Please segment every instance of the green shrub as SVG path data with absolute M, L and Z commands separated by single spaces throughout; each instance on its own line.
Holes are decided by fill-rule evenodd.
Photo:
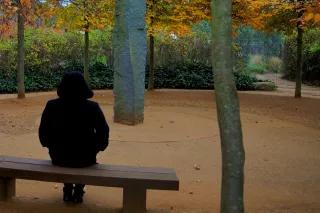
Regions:
M 320 81 L 320 67 L 319 63 L 320 53 L 320 29 L 316 28 L 305 32 L 303 38 L 303 70 L 302 77 L 303 81 L 312 82 L 316 82 L 315 83 Z M 283 63 L 283 67 L 282 71 L 287 79 L 291 79 L 294 80 L 296 75 L 296 66 L 297 62 L 296 53 L 297 49 L 296 42 L 296 35 L 293 35 L 286 38 L 284 46 Z
M 246 72 L 253 73 L 265 73 L 266 71 L 266 65 L 264 61 L 264 59 L 262 55 L 251 55 L 250 54 L 249 59 L 246 69 Z
M 234 72 L 235 78 L 236 86 L 238 90 L 254 90 L 255 88 L 254 83 L 257 82 L 257 79 L 249 74 L 244 72 Z
M 262 55 L 250 55 L 249 58 L 249 64 L 262 65 L 266 64 L 264 63 L 264 59 Z
M 174 65 L 163 67 L 157 67 L 155 70 L 155 88 L 166 88 L 189 89 L 214 89 L 214 77 L 212 71 L 212 67 L 201 63 L 180 63 Z M 234 74 L 235 78 L 236 86 L 238 90 L 254 90 L 254 84 L 257 80 L 249 74 L 243 72 L 239 72 L 235 71 Z M 148 79 L 148 71 L 145 78 Z M 148 82 L 146 79 L 146 86 Z
M 247 72 L 252 73 L 257 73 L 261 74 L 266 72 L 266 67 L 264 65 L 256 64 L 248 64 L 246 70 Z
M 281 71 L 282 67 L 282 61 L 279 57 L 275 57 L 273 56 L 268 59 L 266 67 L 268 71 L 275 73 L 279 73 Z
M 164 67 L 162 66 L 156 67 L 155 72 L 155 88 L 162 88 L 193 89 L 209 89 L 213 88 L 213 77 L 212 70 L 211 66 L 209 66 L 199 63 L 180 63 L 173 65 Z M 146 79 L 148 79 L 148 71 L 146 74 Z
M 165 67 L 156 67 L 155 72 L 155 88 L 195 89 L 214 89 L 214 79 L 211 66 L 200 64 L 186 63 L 182 64 L 173 65 Z M 71 66 L 69 67 L 49 70 L 36 70 L 30 69 L 25 72 L 25 81 L 26 91 L 46 91 L 55 89 L 61 80 L 62 77 L 65 72 L 76 71 L 82 71 L 82 68 L 78 66 Z M 90 84 L 93 89 L 102 89 L 107 88 L 111 89 L 113 85 L 113 71 L 110 67 L 101 63 L 97 63 L 90 66 Z M 254 90 L 254 84 L 257 80 L 248 74 L 241 72 L 234 72 L 237 90 Z M 12 93 L 16 92 L 16 78 L 14 72 L 7 74 L 0 73 L 0 93 Z M 148 79 L 148 73 L 146 73 L 146 79 Z M 146 80 L 146 87 L 148 81 Z
M 25 32 L 25 47 L 26 51 L 25 68 L 25 81 L 26 91 L 45 91 L 55 89 L 60 81 L 64 73 L 77 70 L 82 72 L 83 56 L 83 35 L 76 32 L 67 32 L 62 33 L 47 29 L 35 29 L 27 28 Z M 212 69 L 209 58 L 210 54 L 210 47 L 208 39 L 209 33 L 203 33 L 201 36 L 193 34 L 186 37 L 177 39 L 161 40 L 161 36 L 158 36 L 156 44 L 163 43 L 155 49 L 160 54 L 164 53 L 164 58 L 156 57 L 157 62 L 163 59 L 163 63 L 156 63 L 155 74 L 155 88 L 162 88 L 201 89 L 214 89 Z M 103 31 L 96 30 L 90 32 L 90 84 L 93 89 L 112 88 L 113 84 L 113 71 L 111 68 L 111 32 L 109 28 Z M 16 38 L 0 40 L 0 93 L 12 93 L 16 92 L 16 61 L 17 53 L 16 49 L 17 43 Z M 240 73 L 235 73 L 237 88 L 242 90 L 253 89 L 252 83 L 255 79 L 246 74 Z M 235 55 L 235 62 L 240 56 L 239 50 L 235 45 L 234 49 Z M 243 70 L 244 64 L 236 63 L 236 69 Z M 168 47 L 169 52 L 163 51 Z

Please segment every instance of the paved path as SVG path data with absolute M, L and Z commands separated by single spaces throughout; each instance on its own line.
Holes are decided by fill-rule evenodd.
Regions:
M 289 96 L 294 96 L 295 90 L 295 82 L 286 80 L 281 78 L 281 74 L 269 73 L 265 73 L 267 74 L 257 75 L 257 78 L 263 80 L 269 80 L 273 81 L 276 85 L 278 89 L 274 92 L 262 92 L 265 93 L 278 95 Z M 320 87 L 313 86 L 309 86 L 304 84 L 302 86 L 302 97 L 320 98 Z

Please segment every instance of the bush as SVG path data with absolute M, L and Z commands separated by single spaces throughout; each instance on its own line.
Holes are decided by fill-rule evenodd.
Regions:
M 240 72 L 234 72 L 235 78 L 236 86 L 238 90 L 255 90 L 255 86 L 254 83 L 257 82 L 257 79 L 249 74 L 248 73 Z
M 268 71 L 275 73 L 279 73 L 281 71 L 282 67 L 282 60 L 278 57 L 273 57 L 275 56 L 268 58 L 267 64 L 266 66 Z
M 302 77 L 304 80 L 316 85 L 320 86 L 320 62 L 319 64 L 320 58 L 320 50 L 317 51 L 309 54 L 308 54 L 305 60 L 304 64 L 304 68 Z
M 252 73 L 257 73 L 261 74 L 266 72 L 266 67 L 264 65 L 254 64 L 248 64 L 246 70 L 247 72 Z
M 250 55 L 248 65 L 247 63 L 246 71 L 250 73 L 261 73 L 259 74 L 266 72 L 266 65 L 264 61 L 264 59 L 262 55 Z
M 198 63 L 179 63 L 179 64 L 167 66 L 160 66 L 155 68 L 155 88 L 167 88 L 188 89 L 213 89 L 213 77 L 212 70 L 211 66 L 206 65 Z M 147 71 L 146 79 L 148 79 L 148 73 Z
M 212 67 L 210 66 L 199 63 L 182 63 L 178 64 L 165 67 L 157 67 L 155 70 L 155 88 L 166 88 L 189 89 L 214 89 L 214 77 L 212 71 Z M 254 90 L 254 82 L 258 81 L 250 75 L 243 72 L 239 72 L 235 71 L 234 74 L 235 78 L 236 86 L 238 90 Z M 146 78 L 148 80 L 148 72 Z M 146 79 L 146 87 L 148 81 Z
M 212 70 L 211 66 L 204 65 L 202 64 L 183 63 L 164 67 L 156 67 L 155 72 L 155 88 L 165 88 L 188 89 L 214 89 L 214 84 Z M 59 83 L 64 73 L 77 70 L 82 72 L 82 68 L 77 66 L 72 66 L 62 69 L 55 69 L 43 71 L 44 70 L 27 70 L 25 74 L 25 81 L 26 91 L 46 91 L 55 89 Z M 100 63 L 96 63 L 89 68 L 90 75 L 90 84 L 93 89 L 103 89 L 107 88 L 110 89 L 113 87 L 113 70 L 104 64 Z M 234 72 L 237 90 L 254 90 L 254 84 L 257 80 L 248 74 L 241 72 Z M 14 73 L 6 74 L 0 74 L 0 93 L 12 93 L 16 92 L 16 78 Z M 148 79 L 148 73 L 146 73 L 146 79 Z M 146 80 L 146 87 L 148 81 Z
M 60 81 L 64 73 L 77 70 L 82 71 L 83 57 L 83 35 L 76 32 L 58 32 L 48 29 L 37 29 L 27 28 L 25 32 L 25 47 L 26 51 L 25 68 L 25 81 L 26 91 L 45 91 L 55 89 Z M 161 63 L 156 63 L 155 74 L 155 88 L 204 89 L 213 89 L 214 87 L 212 68 L 209 64 L 210 47 L 208 39 L 209 33 L 198 34 L 198 35 L 194 34 L 185 37 L 173 38 L 167 39 L 170 41 L 162 41 L 160 36 L 157 37 L 156 45 L 163 44 L 160 49 L 155 48 L 167 57 L 171 58 Z M 111 29 L 90 31 L 90 84 L 93 89 L 113 88 L 113 71 L 111 68 Z M 16 50 L 17 42 L 16 38 L 0 39 L 0 93 L 12 93 L 16 92 L 16 62 L 17 52 Z M 243 90 L 253 88 L 252 83 L 254 79 L 248 75 L 241 73 L 235 73 L 237 88 Z M 236 63 L 237 69 L 243 70 L 241 63 Z M 235 57 L 239 57 L 239 52 L 234 46 Z M 164 51 L 166 44 L 171 53 Z M 157 62 L 163 59 L 160 57 L 156 57 Z
M 320 29 L 313 29 L 305 32 L 303 38 L 303 60 L 304 58 L 302 78 L 304 82 L 320 82 L 320 67 L 319 63 L 320 51 Z M 297 48 L 296 43 L 296 34 L 286 38 L 284 46 L 283 63 L 283 67 L 282 71 L 284 74 L 285 78 L 290 79 L 295 79 L 296 73 L 296 62 L 297 64 L 296 52 Z

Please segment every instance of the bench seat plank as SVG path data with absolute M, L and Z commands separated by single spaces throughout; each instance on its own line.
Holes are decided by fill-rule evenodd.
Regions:
M 47 160 L 39 160 L 4 156 L 0 156 L 0 176 L 5 177 L 10 177 L 20 179 L 25 179 L 54 182 L 69 182 L 86 184 L 91 185 L 117 187 L 124 187 L 131 186 L 140 187 L 148 189 L 169 190 L 179 190 L 179 181 L 174 170 L 173 169 L 140 167 L 126 166 L 118 166 L 98 164 L 90 167 L 82 168 L 69 168 L 54 166 Z

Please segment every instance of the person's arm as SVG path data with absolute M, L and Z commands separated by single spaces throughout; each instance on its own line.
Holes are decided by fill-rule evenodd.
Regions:
M 96 138 L 97 148 L 98 150 L 96 151 L 104 151 L 107 147 L 109 143 L 109 127 L 106 121 L 103 113 L 101 109 L 97 103 L 96 111 L 95 122 Z
M 39 128 L 39 136 L 40 142 L 43 147 L 49 147 L 49 104 L 47 103 L 44 110 L 42 114 L 41 120 Z

